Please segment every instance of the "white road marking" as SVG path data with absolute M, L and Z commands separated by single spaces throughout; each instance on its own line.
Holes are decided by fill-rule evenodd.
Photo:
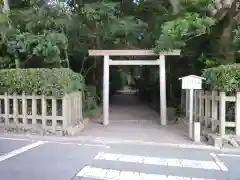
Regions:
M 230 157 L 239 157 L 240 159 L 240 154 L 217 154 L 217 156 Z
M 111 147 L 109 146 L 98 144 L 77 144 L 79 145 L 93 147 L 98 147 L 105 148 L 109 149 Z
M 1 137 L 0 136 L 0 140 L 8 140 L 21 141 L 34 141 L 36 140 L 27 139 L 15 138 Z
M 51 143 L 64 145 L 76 145 L 76 143 L 68 142 L 48 142 Z
M 217 156 L 216 154 L 212 153 L 209 154 L 213 157 L 213 158 L 216 163 L 222 171 L 228 171 L 228 169 L 224 164 Z
M 76 176 L 79 177 L 92 178 L 106 180 L 216 180 L 214 179 L 210 179 L 191 177 L 171 176 L 155 174 L 149 174 L 136 172 L 128 171 L 122 171 L 110 169 L 107 169 L 97 168 L 89 166 L 85 166 L 82 170 L 78 172 Z
M 95 144 L 85 143 L 71 142 L 67 142 L 51 141 L 43 141 L 46 142 L 55 144 L 68 145 L 75 145 L 82 146 L 95 147 L 99 147 L 108 149 L 112 147 L 109 146 L 104 144 Z M 0 137 L 0 140 L 6 140 L 21 141 L 29 141 L 33 142 L 37 140 L 26 139 L 18 138 L 2 137 Z
M 220 162 L 221 166 L 213 161 L 200 161 L 196 160 L 180 159 L 167 158 L 151 157 L 140 156 L 130 155 L 116 154 L 100 152 L 100 153 L 97 154 L 94 159 L 97 160 L 117 161 L 126 162 L 136 163 L 152 165 L 168 166 L 177 167 L 197 168 L 199 169 L 218 170 L 228 171 L 227 170 L 227 169 L 222 162 L 221 164 Z
M 0 162 L 1 162 L 8 159 L 13 157 L 17 155 L 27 151 L 31 149 L 36 147 L 45 143 L 44 141 L 38 141 L 36 142 L 31 144 L 15 150 L 11 152 L 4 155 L 0 156 Z
M 60 142 L 48 141 L 48 143 L 64 145 L 74 145 L 81 146 L 94 147 L 98 147 L 105 148 L 109 149 L 111 147 L 103 144 L 88 144 L 84 143 L 80 144 L 82 143 L 67 142 Z

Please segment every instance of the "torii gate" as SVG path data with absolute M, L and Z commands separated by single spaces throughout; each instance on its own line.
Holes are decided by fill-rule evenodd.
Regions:
M 158 54 L 156 54 L 151 50 L 89 50 L 89 55 L 92 56 L 104 56 L 104 63 L 103 84 L 103 125 L 106 125 L 105 126 L 109 124 L 109 66 L 114 65 L 158 65 L 159 67 L 160 85 L 160 124 L 162 125 L 166 125 L 167 123 L 167 113 L 166 92 L 166 73 L 165 60 L 165 56 L 170 55 L 180 55 L 180 50 L 176 50 L 167 52 L 162 52 Z M 110 56 L 153 56 L 155 55 L 159 55 L 159 59 L 155 60 L 112 60 L 111 61 Z

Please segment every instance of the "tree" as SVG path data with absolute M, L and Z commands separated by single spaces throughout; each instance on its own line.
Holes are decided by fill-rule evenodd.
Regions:
M 232 45 L 232 44 L 234 37 L 234 32 L 233 34 L 234 29 L 236 29 L 240 21 L 240 4 L 238 0 L 232 0 L 230 1 L 222 1 L 222 3 L 217 4 L 218 9 L 215 17 L 217 18 L 218 23 L 216 27 L 213 32 L 219 34 L 219 38 L 218 45 L 218 53 L 226 60 L 221 62 L 225 64 L 228 63 L 234 63 L 235 61 L 235 51 Z
M 186 46 L 186 45 L 189 40 L 206 33 L 210 33 L 210 27 L 211 27 L 215 24 L 215 20 L 209 16 L 209 10 L 208 8 L 210 0 L 204 0 L 200 1 L 197 0 L 193 1 L 185 1 L 187 2 L 180 4 L 182 5 L 181 12 L 180 9 L 176 9 L 176 4 L 173 5 L 175 13 L 179 13 L 177 14 L 172 16 L 172 18 L 168 21 L 167 21 L 162 25 L 160 38 L 157 41 L 155 50 L 159 52 L 160 51 L 177 49 L 181 49 Z M 197 7 L 201 7 L 201 9 L 200 10 L 196 12 Z
M 5 52 L 5 55 L 11 57 L 15 59 L 16 68 L 25 67 L 23 66 L 30 63 L 26 62 L 33 61 L 29 64 L 34 64 L 42 58 L 43 63 L 38 63 L 38 65 L 45 63 L 53 65 L 54 64 L 58 67 L 63 67 L 63 60 L 68 68 L 69 66 L 68 55 L 67 53 L 68 41 L 65 35 L 63 27 L 59 23 L 63 18 L 62 12 L 57 7 L 53 7 L 49 5 L 45 4 L 39 4 L 35 2 L 31 2 L 33 6 L 31 7 L 25 5 L 23 10 L 22 8 L 12 10 L 7 16 L 8 26 L 6 25 L 6 21 L 1 21 L 1 32 L 2 42 L 7 49 L 8 55 Z
M 238 0 L 224 1 L 194 0 L 190 0 L 185 2 L 181 1 L 171 1 L 173 5 L 173 8 L 178 15 L 175 19 L 165 23 L 162 27 L 162 34 L 157 43 L 156 51 L 167 49 L 182 48 L 186 46 L 189 42 L 189 40 L 195 39 L 200 36 L 202 37 L 207 36 L 207 38 L 212 45 L 211 49 L 212 49 L 211 55 L 214 57 L 217 57 L 222 64 L 231 63 L 235 62 L 235 52 L 234 48 L 232 44 L 234 38 L 234 34 L 233 32 L 237 27 L 239 23 L 239 17 L 240 9 Z M 199 42 L 200 38 L 196 41 Z M 194 16 L 194 19 L 190 18 Z M 194 49 L 190 50 L 194 52 Z

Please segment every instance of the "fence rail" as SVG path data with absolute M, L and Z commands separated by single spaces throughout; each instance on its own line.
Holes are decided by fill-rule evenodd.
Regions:
M 57 129 L 66 129 L 68 126 L 76 124 L 78 121 L 82 119 L 82 96 L 81 92 L 72 92 L 74 93 L 67 94 L 61 98 L 56 98 L 52 96 L 41 96 L 33 94 L 31 95 L 25 95 L 24 93 L 21 95 L 15 95 L 17 94 L 10 95 L 6 93 L 4 95 L 0 95 L 0 122 L 5 126 L 19 126 L 29 128 L 37 126 L 46 129 L 51 129 L 55 131 Z
M 200 121 L 204 129 L 210 128 L 214 132 L 218 133 L 222 136 L 226 135 L 226 128 L 230 128 L 234 129 L 235 135 L 240 135 L 240 92 L 236 92 L 235 96 L 227 96 L 225 92 L 194 90 L 194 121 Z M 187 90 L 182 93 L 182 111 L 186 113 L 186 117 L 189 118 L 189 91 Z

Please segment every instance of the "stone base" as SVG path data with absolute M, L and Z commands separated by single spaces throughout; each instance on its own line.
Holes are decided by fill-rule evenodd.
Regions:
M 224 139 L 225 143 L 229 144 L 235 148 L 240 148 L 240 144 L 238 143 L 237 138 L 233 137 L 229 137 L 225 136 Z
M 80 131 L 81 133 L 87 123 L 89 122 L 89 118 L 85 118 L 82 122 L 83 123 L 77 124 L 79 125 L 69 127 L 67 130 L 67 135 L 70 136 L 75 136 L 79 135 Z
M 67 128 L 57 127 L 51 127 L 47 128 L 47 127 L 44 128 L 39 125 L 39 126 L 37 125 L 33 127 L 34 126 L 23 126 L 21 125 L 17 126 L 13 124 L 12 125 L 8 125 L 0 126 L 4 128 L 6 132 L 10 133 L 31 134 L 45 136 L 75 136 L 79 134 L 83 129 L 86 124 L 88 123 L 89 119 L 87 118 L 83 119 L 85 120 L 80 121 L 75 125 L 71 126 Z
M 212 131 L 208 129 L 206 130 L 207 129 L 203 130 L 203 136 L 206 137 L 206 138 L 209 143 L 210 144 L 216 147 L 221 147 L 219 148 L 227 147 L 232 146 L 230 147 L 236 148 L 240 148 L 240 143 L 237 142 L 237 138 L 232 136 L 231 137 L 226 135 L 227 136 L 225 136 L 221 138 L 220 135 L 210 132 Z
M 212 133 L 204 131 L 203 130 L 203 134 L 206 138 L 209 144 L 215 147 L 222 148 L 224 143 L 223 140 L 219 135 Z
M 193 125 L 193 136 L 194 142 L 199 143 L 201 140 L 201 132 L 200 134 L 201 130 L 200 125 L 201 127 L 200 122 L 194 122 Z

